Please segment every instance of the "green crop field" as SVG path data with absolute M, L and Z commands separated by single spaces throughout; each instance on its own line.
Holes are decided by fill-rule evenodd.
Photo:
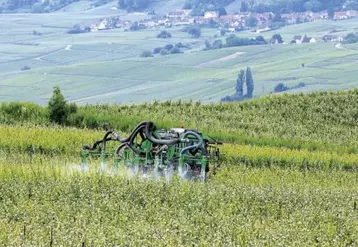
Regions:
M 288 44 L 294 35 L 306 35 L 315 37 L 319 43 L 295 45 L 291 44 L 238 47 L 207 51 L 203 50 L 205 40 L 215 41 L 216 29 L 202 29 L 202 37 L 198 39 L 191 38 L 178 27 L 168 28 L 173 37 L 169 39 L 161 39 L 155 38 L 161 29 L 148 29 L 135 32 L 126 32 L 122 29 L 117 29 L 73 35 L 65 33 L 75 24 L 88 25 L 96 22 L 101 18 L 111 16 L 119 16 L 123 19 L 138 20 L 151 17 L 144 14 L 130 13 L 114 9 L 115 2 L 91 9 L 89 2 L 77 2 L 60 11 L 47 14 L 2 14 L 0 26 L 0 58 L 0 99 L 7 101 L 16 100 L 31 101 L 46 105 L 54 85 L 59 85 L 68 99 L 80 104 L 91 103 L 131 103 L 170 99 L 199 100 L 203 102 L 214 102 L 233 93 L 237 75 L 240 69 L 250 66 L 253 72 L 255 83 L 254 97 L 271 94 L 275 86 L 280 83 L 291 86 L 304 82 L 306 87 L 292 90 L 294 92 L 306 92 L 326 90 L 343 90 L 357 87 L 355 64 L 358 56 L 357 45 L 346 45 L 338 47 L 331 43 L 320 42 L 322 36 L 334 31 L 342 35 L 355 30 L 355 20 L 333 21 L 320 21 L 285 27 L 275 31 L 266 32 L 261 35 L 268 39 L 277 31 Z M 150 58 L 139 58 L 141 52 L 179 42 L 188 46 L 184 53 L 164 56 L 156 55 Z M 172 3 L 162 4 L 158 2 L 154 7 L 161 6 L 163 13 L 172 8 Z M 236 33 L 241 37 L 254 37 L 259 34 L 247 31 Z M 28 65 L 31 70 L 21 70 Z M 33 35 L 34 30 L 42 35 Z
M 70 116 L 66 126 L 58 126 L 49 122 L 47 107 L 27 103 L 1 103 L 0 111 L 0 245 L 9 246 L 233 246 L 317 246 L 357 246 L 358 210 L 357 206 L 358 172 L 357 106 L 358 94 L 355 90 L 346 92 L 272 96 L 240 103 L 206 104 L 168 101 L 161 103 L 156 102 L 139 105 L 110 105 L 80 106 L 76 114 Z M 169 181 L 164 179 L 148 180 L 137 177 L 128 177 L 111 169 L 111 160 L 107 160 L 107 169 L 100 172 L 97 160 L 90 162 L 88 171 L 82 171 L 79 152 L 82 144 L 89 144 L 101 137 L 105 128 L 113 127 L 122 135 L 129 133 L 138 122 L 148 119 L 163 127 L 177 127 L 183 124 L 188 128 L 197 129 L 226 141 L 221 148 L 222 166 L 204 182 L 185 181 L 175 176 Z

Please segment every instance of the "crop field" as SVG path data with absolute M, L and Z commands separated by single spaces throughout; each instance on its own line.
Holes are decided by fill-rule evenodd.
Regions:
M 289 44 L 226 48 L 218 50 L 203 51 L 205 40 L 215 41 L 216 29 L 202 29 L 202 37 L 195 39 L 191 38 L 177 27 L 167 29 L 172 33 L 172 39 L 161 39 L 155 38 L 161 29 L 150 29 L 133 32 L 126 32 L 122 29 L 117 29 L 74 35 L 65 33 L 75 24 L 88 25 L 96 22 L 101 18 L 111 16 L 119 16 L 123 19 L 138 20 L 151 17 L 144 14 L 128 13 L 114 9 L 115 2 L 96 8 L 90 8 L 89 3 L 79 2 L 71 5 L 63 10 L 48 14 L 10 14 L 1 16 L 0 57 L 0 99 L 7 101 L 16 100 L 31 101 L 46 105 L 54 85 L 59 85 L 68 99 L 80 104 L 91 103 L 132 103 L 171 99 L 198 100 L 205 102 L 215 102 L 234 91 L 236 77 L 240 69 L 250 66 L 253 72 L 255 83 L 254 97 L 272 93 L 276 85 L 280 83 L 291 86 L 304 82 L 307 86 L 291 92 L 306 92 L 326 90 L 342 90 L 356 88 L 355 67 L 358 56 L 357 45 L 337 46 L 333 44 L 320 42 L 322 36 L 333 31 L 342 35 L 355 30 L 355 20 L 315 22 L 285 27 L 278 30 L 261 33 L 267 40 L 278 31 L 288 44 L 294 35 L 306 35 L 315 37 L 319 42 L 314 44 L 293 45 Z M 165 56 L 156 55 L 150 58 L 139 58 L 141 52 L 179 42 L 185 44 L 189 48 L 183 49 L 184 53 Z M 241 37 L 253 37 L 259 35 L 245 30 L 236 34 Z M 157 2 L 155 8 L 160 5 L 164 13 L 174 2 L 163 3 Z M 31 70 L 21 70 L 28 65 Z M 42 35 L 33 35 L 34 30 Z
M 147 103 L 140 105 L 110 105 L 80 106 L 77 113 L 69 119 L 66 127 L 49 123 L 47 119 L 47 108 L 33 104 L 1 103 L 0 111 L 0 245 L 9 246 L 216 246 L 316 246 L 357 246 L 358 208 L 358 172 L 357 111 L 358 93 L 355 91 L 273 96 L 241 103 L 207 104 L 180 102 Z M 187 128 L 195 128 L 224 141 L 221 148 L 222 166 L 204 182 L 185 181 L 174 175 L 171 180 L 161 179 L 152 180 L 125 176 L 120 172 L 111 169 L 111 160 L 107 161 L 107 169 L 101 172 L 99 162 L 92 160 L 87 171 L 81 171 L 80 151 L 82 144 L 89 144 L 102 137 L 104 129 L 113 128 L 125 137 L 140 120 L 153 120 L 159 126 L 169 128 L 185 124 Z

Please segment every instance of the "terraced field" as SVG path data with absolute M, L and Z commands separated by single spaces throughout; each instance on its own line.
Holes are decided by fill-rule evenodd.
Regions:
M 75 24 L 88 25 L 106 16 L 121 15 L 123 19 L 137 20 L 149 17 L 135 13 L 127 14 L 122 11 L 111 9 L 114 5 L 112 3 L 98 8 L 83 10 L 84 6 L 75 5 L 61 12 L 37 15 L 21 14 L 3 15 L 0 27 L 4 30 L 1 34 L 0 61 L 0 100 L 16 100 L 31 101 L 43 104 L 47 103 L 54 85 L 59 85 L 68 99 L 81 104 L 90 103 L 127 103 L 174 99 L 192 99 L 207 102 L 214 102 L 233 92 L 238 71 L 248 66 L 252 68 L 255 81 L 254 97 L 269 94 L 279 82 L 291 86 L 304 82 L 306 87 L 291 91 L 296 92 L 307 92 L 321 90 L 343 90 L 356 87 L 355 68 L 358 54 L 356 45 L 337 47 L 332 44 L 326 43 L 295 45 L 290 44 L 228 48 L 211 51 L 203 51 L 205 39 L 214 40 L 216 29 L 203 29 L 201 39 L 192 39 L 186 33 L 179 31 L 178 27 L 170 28 L 173 38 L 166 40 L 155 38 L 160 29 L 125 32 L 119 29 L 76 35 L 72 35 L 65 33 Z M 314 22 L 287 27 L 277 30 L 287 43 L 295 34 L 306 35 L 318 38 L 334 30 L 341 34 L 354 31 L 355 25 L 354 19 L 337 22 Z M 151 58 L 138 58 L 142 52 L 178 42 L 188 45 L 183 54 L 163 56 L 157 55 Z M 248 32 L 239 32 L 240 37 L 252 37 L 259 34 Z M 262 33 L 266 38 L 270 38 L 277 31 Z M 32 35 L 33 30 L 40 32 L 40 36 Z M 20 70 L 26 66 L 31 70 Z

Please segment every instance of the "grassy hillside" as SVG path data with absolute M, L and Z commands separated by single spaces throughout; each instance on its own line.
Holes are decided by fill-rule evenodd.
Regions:
M 248 66 L 252 68 L 255 81 L 254 97 L 269 94 L 278 83 L 293 85 L 304 82 L 307 86 L 294 92 L 308 92 L 320 90 L 342 90 L 356 87 L 355 64 L 358 54 L 356 45 L 337 47 L 329 43 L 294 45 L 290 44 L 228 48 L 210 51 L 202 51 L 206 39 L 213 41 L 216 29 L 203 29 L 201 39 L 193 39 L 176 27 L 168 29 L 172 34 L 173 38 L 166 40 L 155 38 L 160 31 L 157 29 L 134 32 L 125 32 L 121 29 L 117 29 L 77 35 L 72 35 L 65 33 L 75 24 L 87 25 L 107 16 L 121 15 L 122 19 L 137 20 L 149 17 L 145 15 L 129 14 L 112 9 L 113 3 L 82 12 L 82 5 L 69 6 L 67 11 L 39 15 L 19 14 L 3 15 L 0 27 L 3 31 L 0 35 L 1 45 L 0 73 L 2 78 L 0 82 L 0 100 L 25 100 L 45 104 L 48 100 L 54 85 L 60 85 L 68 99 L 78 103 L 119 103 L 142 102 L 153 100 L 182 99 L 192 99 L 207 102 L 214 102 L 233 92 L 238 71 Z M 319 38 L 335 29 L 340 35 L 354 30 L 355 26 L 354 20 L 336 22 L 331 21 L 308 23 L 283 28 L 277 31 L 262 33 L 267 39 L 277 32 L 281 33 L 285 41 L 289 42 L 294 35 L 307 35 Z M 142 51 L 180 42 L 189 45 L 184 54 L 138 58 Z M 253 37 L 259 34 L 248 32 L 242 32 L 237 34 L 242 37 Z M 40 32 L 40 36 L 33 35 L 33 30 Z M 31 70 L 21 71 L 25 66 L 29 66 Z M 300 67 L 303 62 L 305 67 Z
M 358 141 L 355 135 L 358 130 L 357 118 L 358 90 L 330 94 L 326 92 L 308 94 L 273 96 L 242 103 L 208 104 L 172 102 L 132 105 L 116 105 L 90 106 L 80 107 L 77 113 L 69 118 L 68 125 L 78 127 L 101 128 L 112 128 L 129 133 L 139 121 L 150 120 L 162 127 L 176 127 L 183 125 L 188 128 L 195 128 L 215 137 L 227 141 L 232 141 L 243 144 L 251 144 L 263 146 L 283 146 L 291 148 L 317 150 L 323 151 L 328 149 L 342 153 L 358 153 Z M 21 106 L 3 104 L 0 110 L 0 122 L 5 123 L 23 123 L 29 122 L 43 125 L 47 123 L 46 110 L 38 106 L 25 105 Z
M 357 138 L 358 90 L 338 93 L 321 93 L 271 96 L 240 103 L 210 104 L 170 102 L 135 105 L 105 105 L 80 107 L 78 113 L 70 117 L 67 127 L 54 126 L 48 122 L 46 109 L 35 104 L 3 103 L 0 108 L 0 190 L 0 245 L 13 246 L 26 245 L 46 246 L 50 245 L 107 246 L 118 245 L 163 246 L 180 246 L 265 245 L 273 246 L 284 245 L 352 245 L 357 244 L 357 183 L 358 145 Z M 106 171 L 99 172 L 99 160 L 91 160 L 88 171 L 81 171 L 79 150 L 83 144 L 88 144 L 101 137 L 104 131 L 100 128 L 113 127 L 120 131 L 129 132 L 140 120 L 150 119 L 163 127 L 176 127 L 183 124 L 188 128 L 197 128 L 206 133 L 242 144 L 224 144 L 221 149 L 223 163 L 215 175 L 210 174 L 207 183 L 184 181 L 175 176 L 170 181 L 130 178 L 110 168 L 112 161 L 108 160 Z

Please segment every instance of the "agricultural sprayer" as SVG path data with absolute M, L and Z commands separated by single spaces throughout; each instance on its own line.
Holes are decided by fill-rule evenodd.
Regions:
M 138 124 L 127 138 L 123 138 L 114 131 L 107 131 L 102 139 L 98 140 L 91 146 L 84 145 L 81 152 L 82 162 L 82 169 L 88 168 L 88 157 L 94 157 L 100 160 L 101 168 L 105 169 L 107 162 L 111 159 L 113 163 L 113 168 L 115 171 L 122 167 L 133 174 L 143 176 L 170 176 L 176 173 L 181 177 L 187 179 L 195 179 L 206 180 L 209 170 L 214 171 L 220 165 L 219 154 L 219 145 L 222 143 L 210 137 L 202 135 L 199 131 L 182 128 L 172 128 L 169 130 L 159 129 L 151 122 L 142 122 Z M 117 142 L 117 146 L 112 151 L 108 151 L 109 147 L 109 142 Z

